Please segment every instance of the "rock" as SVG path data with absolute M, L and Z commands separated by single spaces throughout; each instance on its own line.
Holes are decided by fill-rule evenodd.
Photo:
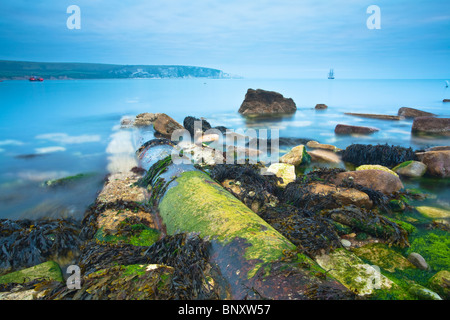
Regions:
M 357 256 L 369 261 L 371 264 L 376 265 L 385 270 L 392 273 L 396 272 L 396 270 L 415 269 L 415 266 L 403 256 L 385 244 L 379 243 L 371 243 L 358 248 L 352 250 Z
M 430 175 L 440 177 L 450 177 L 450 150 L 446 150 L 444 151 L 432 151 L 426 152 L 421 156 L 421 160 L 427 167 L 427 171 Z
M 416 117 L 414 119 L 411 131 L 414 134 L 424 134 L 435 135 L 450 136 L 450 118 L 423 117 Z
M 319 149 L 317 150 L 309 151 L 307 152 L 311 158 L 311 161 L 318 162 L 334 163 L 334 164 L 342 162 L 341 158 L 334 152 Z
M 412 177 L 420 177 L 424 175 L 427 169 L 427 167 L 424 163 L 417 161 L 410 160 L 402 163 L 392 169 L 392 171 L 393 171 L 403 176 Z
M 318 110 L 323 110 L 328 108 L 329 107 L 325 104 L 316 104 L 315 109 Z
M 425 260 L 420 254 L 413 252 L 408 257 L 408 261 L 409 261 L 418 268 L 422 270 L 426 270 L 428 269 L 428 265 Z
M 288 114 L 295 113 L 297 108 L 294 102 L 291 98 L 288 99 L 283 97 L 280 93 L 258 89 L 256 90 L 248 89 L 244 100 L 238 112 L 244 115 L 265 115 L 284 114 Z
M 61 270 L 59 266 L 56 262 L 48 261 L 41 264 L 25 269 L 6 274 L 0 277 L 0 284 L 17 283 L 24 283 L 39 279 L 53 280 L 62 282 L 64 279 Z
M 217 150 L 206 146 L 201 146 L 196 144 L 182 143 L 183 156 L 184 156 L 190 159 L 192 163 L 202 165 L 210 165 L 221 164 L 225 163 L 225 159 L 221 150 Z
M 400 200 L 394 199 L 393 199 L 389 201 L 389 206 L 392 211 L 397 211 L 395 212 L 404 211 L 406 208 L 406 206 L 404 202 Z
M 158 115 L 154 121 L 153 124 L 155 131 L 161 134 L 167 138 L 170 138 L 173 132 L 178 129 L 185 129 L 179 123 L 167 115 L 163 113 L 162 114 L 158 114 Z
M 344 188 L 327 185 L 320 183 L 314 182 L 309 185 L 310 188 L 309 191 L 312 194 L 317 194 L 326 197 L 331 196 L 336 201 L 337 205 L 343 206 L 352 204 L 360 207 L 364 207 L 370 209 L 373 204 L 368 195 L 365 193 L 353 188 Z
M 342 248 L 338 248 L 334 252 L 315 257 L 316 262 L 332 276 L 349 289 L 361 296 L 372 294 L 375 289 L 389 289 L 394 285 L 392 281 L 380 273 L 380 271 L 368 264 L 364 263 L 361 259 L 351 252 Z
M 210 124 L 205 120 L 200 119 L 193 117 L 189 116 L 184 119 L 183 124 L 184 128 L 190 132 L 192 139 L 195 135 L 195 124 L 197 123 L 198 128 L 196 129 L 199 131 L 204 132 L 212 128 Z
M 412 118 L 426 116 L 435 116 L 433 113 L 427 112 L 412 108 L 404 107 L 403 107 L 398 110 L 398 116 L 402 116 L 408 118 Z
M 379 170 L 362 170 L 360 171 L 355 171 L 343 172 L 339 173 L 333 181 L 334 184 L 339 185 L 346 179 L 347 180 L 352 178 L 354 183 L 376 190 L 388 195 L 398 191 L 402 189 L 403 185 L 399 178 L 388 172 Z
M 450 150 L 450 146 L 434 146 L 436 147 L 426 148 L 425 151 L 443 151 Z
M 370 127 L 356 126 L 340 124 L 338 124 L 335 128 L 335 133 L 338 134 L 348 135 L 349 134 L 370 134 L 379 131 L 379 129 Z
M 160 114 L 159 113 L 153 114 L 155 113 L 142 113 L 137 115 L 134 122 L 134 126 L 139 127 L 143 127 L 152 125 L 153 123 L 157 118 Z
M 366 118 L 371 118 L 385 120 L 400 120 L 403 118 L 399 116 L 387 115 L 373 114 L 355 113 L 346 113 L 344 114 L 354 116 Z
M 442 298 L 436 293 L 424 287 L 417 284 L 414 284 L 409 287 L 408 292 L 413 295 L 422 300 L 442 300 Z
M 387 172 L 397 177 L 398 177 L 397 173 L 396 173 L 388 168 L 384 166 L 378 165 L 360 165 L 362 166 L 358 166 L 355 170 L 357 171 L 366 170 L 379 170 Z
M 444 271 L 440 271 L 433 276 L 429 281 L 429 285 L 431 289 L 432 289 L 442 296 L 444 299 L 449 300 L 450 298 L 450 272 L 446 270 L 442 270 Z
M 311 141 L 313 140 L 309 141 L 308 142 L 306 145 L 308 148 L 316 149 L 320 149 L 327 150 L 335 152 L 342 150 L 330 144 L 322 144 L 316 141 Z
M 340 241 L 343 247 L 348 248 L 350 248 L 352 244 L 351 243 L 349 240 L 344 239 L 340 239 Z
M 279 183 L 279 186 L 284 187 L 289 183 L 295 181 L 296 177 L 295 170 L 295 166 L 290 164 L 280 163 L 275 163 L 270 165 L 267 171 L 270 172 L 283 179 L 283 183 Z
M 129 128 L 133 126 L 134 124 L 134 119 L 133 119 L 129 117 L 124 117 L 123 119 L 122 117 L 120 124 L 122 129 L 123 128 Z
M 306 150 L 304 145 L 300 145 L 293 148 L 287 153 L 281 157 L 279 161 L 282 163 L 290 164 L 296 166 L 300 165 L 302 163 L 309 163 L 311 159 Z
M 417 211 L 426 216 L 433 219 L 446 218 L 450 218 L 450 211 L 443 209 L 433 207 L 425 206 L 420 206 L 416 207 Z

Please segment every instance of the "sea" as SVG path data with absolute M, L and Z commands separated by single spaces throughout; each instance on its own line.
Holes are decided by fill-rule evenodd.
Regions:
M 449 138 L 421 138 L 411 135 L 412 120 L 384 120 L 363 118 L 346 115 L 345 112 L 396 115 L 400 107 L 410 107 L 434 113 L 439 117 L 450 117 L 450 103 L 443 103 L 443 98 L 450 99 L 450 89 L 445 87 L 445 79 L 427 80 L 398 80 L 290 79 L 286 80 L 260 79 L 133 79 L 101 80 L 48 80 L 41 82 L 18 81 L 0 81 L 0 219 L 82 218 L 87 207 L 94 202 L 107 174 L 108 155 L 107 149 L 122 118 L 145 112 L 155 113 L 164 112 L 182 124 L 185 116 L 204 117 L 213 126 L 223 126 L 236 130 L 261 129 L 278 130 L 280 137 L 309 139 L 336 146 L 343 149 L 352 143 L 375 144 L 391 144 L 420 150 L 432 146 L 450 145 Z M 293 99 L 297 106 L 297 112 L 291 117 L 263 119 L 246 119 L 237 112 L 249 88 L 275 91 Z M 449 184 L 436 184 L 434 180 L 406 181 L 407 186 L 419 186 L 437 195 L 434 205 L 450 209 Z M 366 136 L 336 136 L 333 130 L 337 124 L 359 125 L 379 128 L 379 132 Z M 80 174 L 89 174 L 84 182 L 63 188 L 49 188 L 43 186 L 44 181 Z M 329 107 L 325 110 L 315 110 L 315 104 L 324 103 Z

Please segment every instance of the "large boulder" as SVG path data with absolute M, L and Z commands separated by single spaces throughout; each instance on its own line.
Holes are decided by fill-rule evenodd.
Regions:
M 170 138 L 173 132 L 178 129 L 184 129 L 184 127 L 172 118 L 166 114 L 162 113 L 156 117 L 156 118 L 153 123 L 153 124 L 155 131 L 167 138 Z
M 284 114 L 288 114 L 295 113 L 297 108 L 294 102 L 291 98 L 285 98 L 279 93 L 271 91 L 267 91 L 259 89 L 256 90 L 252 89 L 248 89 L 244 100 L 238 112 L 244 115 L 265 115 Z
M 335 128 L 335 133 L 338 134 L 346 135 L 351 134 L 370 134 L 379 131 L 379 129 L 370 127 L 356 126 L 340 124 L 337 124 Z
M 339 185 L 345 180 L 350 180 L 355 183 L 374 190 L 379 191 L 385 194 L 390 194 L 396 192 L 400 190 L 404 187 L 402 183 L 398 177 L 388 172 L 380 170 L 362 170 L 356 171 L 342 172 L 336 175 L 336 178 L 332 180 L 334 184 Z
M 425 116 L 434 116 L 434 114 L 429 112 L 422 111 L 417 109 L 405 107 L 403 107 L 398 110 L 398 115 L 401 116 L 408 118 L 413 118 Z
M 450 177 L 450 150 L 445 150 L 443 151 L 434 151 L 426 152 L 421 156 L 421 160 L 427 167 L 427 172 L 431 175 L 441 177 Z
M 412 127 L 412 133 L 417 134 L 424 134 L 437 135 L 450 136 L 450 118 L 423 117 L 415 117 Z

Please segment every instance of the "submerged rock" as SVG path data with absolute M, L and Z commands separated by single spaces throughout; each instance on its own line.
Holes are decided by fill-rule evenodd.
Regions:
M 399 116 L 388 115 L 374 114 L 356 113 L 346 113 L 344 114 L 354 116 L 366 118 L 371 118 L 385 120 L 400 120 L 403 118 Z
M 344 135 L 355 134 L 370 134 L 379 131 L 379 129 L 370 127 L 356 126 L 340 124 L 337 124 L 335 128 L 335 133 L 338 134 Z
M 432 151 L 426 152 L 421 156 L 421 160 L 427 167 L 427 171 L 430 175 L 440 177 L 450 177 L 450 150 L 446 150 L 444 151 Z
M 448 210 L 443 209 L 434 207 L 426 206 L 419 206 L 415 208 L 417 211 L 426 216 L 433 219 L 444 218 L 450 218 L 450 211 Z
M 244 115 L 267 115 L 284 114 L 288 114 L 296 112 L 297 108 L 294 102 L 291 98 L 285 98 L 279 93 L 271 91 L 267 91 L 259 89 L 256 90 L 252 89 L 248 89 L 244 100 L 238 112 Z
M 284 155 L 280 158 L 280 162 L 297 166 L 303 163 L 309 163 L 310 161 L 310 157 L 307 153 L 304 145 L 300 145 L 291 149 L 288 153 Z
M 423 117 L 415 117 L 411 130 L 413 134 L 426 134 L 435 135 L 450 136 L 450 118 Z
M 393 171 L 403 176 L 412 177 L 420 177 L 424 175 L 427 169 L 427 167 L 424 163 L 417 161 L 410 160 L 402 163 L 392 169 L 392 171 Z
M 396 176 L 392 174 L 385 171 L 379 170 L 361 170 L 359 171 L 352 171 L 339 173 L 333 181 L 336 185 L 340 185 L 344 180 L 351 180 L 355 183 L 374 190 L 379 191 L 383 193 L 388 195 L 398 191 L 404 188 L 404 187 L 400 179 Z
M 412 118 L 424 116 L 434 116 L 434 114 L 429 112 L 422 111 L 417 109 L 405 107 L 403 107 L 398 110 L 398 115 L 401 116 L 408 118 Z
M 325 104 L 316 104 L 315 109 L 318 110 L 323 110 L 328 108 L 329 107 Z

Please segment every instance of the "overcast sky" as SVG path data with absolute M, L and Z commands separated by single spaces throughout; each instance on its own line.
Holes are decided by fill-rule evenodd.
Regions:
M 330 68 L 334 68 L 337 78 L 429 78 L 450 79 L 450 0 L 350 0 L 346 1 L 328 0 L 125 0 L 41 0 L 0 0 L 0 59 L 9 60 L 112 63 L 119 64 L 168 64 L 212 67 L 245 77 L 286 78 L 324 78 Z M 67 29 L 67 7 L 74 4 L 81 8 L 81 30 Z M 365 10 L 373 4 L 381 8 L 381 29 L 368 30 L 366 22 L 370 15 Z

